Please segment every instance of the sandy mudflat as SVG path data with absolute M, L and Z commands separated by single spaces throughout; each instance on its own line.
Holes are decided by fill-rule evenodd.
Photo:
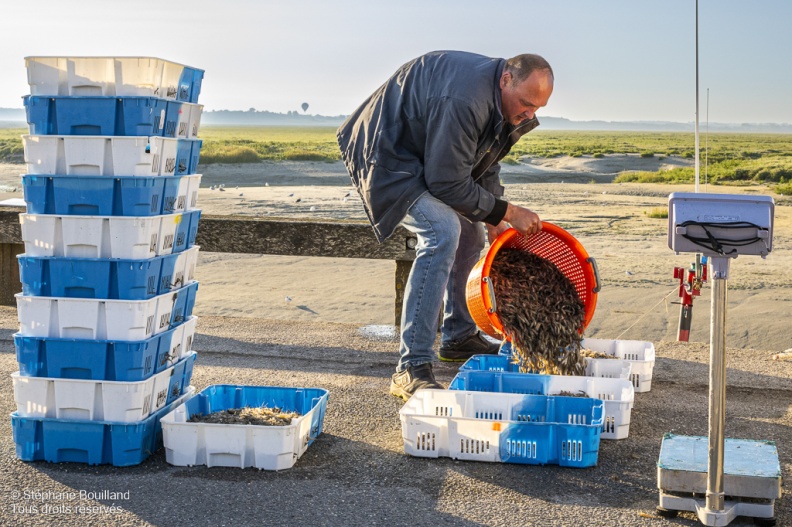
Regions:
M 611 184 L 614 175 L 625 170 L 654 170 L 689 165 L 691 160 L 648 158 L 629 155 L 610 155 L 598 160 L 590 157 L 529 160 L 519 165 L 507 165 L 501 170 L 508 200 L 530 207 L 544 219 L 568 229 L 597 261 L 603 285 L 594 317 L 586 336 L 656 341 L 675 340 L 679 310 L 673 267 L 690 265 L 694 255 L 676 255 L 667 247 L 667 221 L 647 217 L 654 208 L 666 208 L 669 192 L 693 191 L 693 185 Z M 195 314 L 369 324 L 393 324 L 393 281 L 394 263 L 390 261 L 219 254 L 201 254 L 197 272 L 201 285 Z M 365 219 L 360 202 L 341 163 L 265 162 L 253 165 L 201 165 L 203 176 L 198 205 L 207 214 L 240 214 L 282 218 Z M 788 326 L 792 318 L 792 208 L 789 200 L 775 196 L 776 203 L 773 251 L 767 259 L 744 256 L 732 262 L 728 289 L 727 346 L 781 351 L 792 347 Z M 692 341 L 709 341 L 710 286 L 705 286 L 702 296 L 694 301 Z M 0 200 L 21 196 L 19 192 L 3 192 L 19 184 L 18 174 L 24 172 L 24 165 L 0 165 Z M 701 191 L 763 194 L 770 193 L 766 187 L 702 187 Z M 224 190 L 210 190 L 210 186 L 224 184 Z

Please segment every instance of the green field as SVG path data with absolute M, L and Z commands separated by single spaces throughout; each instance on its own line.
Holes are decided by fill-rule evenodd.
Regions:
M 340 158 L 333 127 L 325 127 L 203 126 L 200 135 L 204 142 L 200 160 L 201 164 L 222 163 L 246 163 L 264 160 L 335 161 Z M 713 133 L 708 135 L 705 151 L 705 138 L 701 138 L 702 167 L 705 153 L 707 157 L 709 182 L 713 184 L 747 185 L 761 183 L 774 183 L 776 192 L 792 195 L 792 134 L 755 134 Z M 538 130 L 521 139 L 503 162 L 507 164 L 517 164 L 522 156 L 536 157 L 585 156 L 601 157 L 608 154 L 636 154 L 646 157 L 662 157 L 675 156 L 694 158 L 694 135 L 690 133 L 543 131 Z M 616 182 L 693 182 L 694 168 L 677 168 L 672 170 L 659 172 L 633 172 L 620 175 Z M 0 129 L 0 161 L 18 163 L 24 161 L 20 136 L 26 130 L 20 129 Z

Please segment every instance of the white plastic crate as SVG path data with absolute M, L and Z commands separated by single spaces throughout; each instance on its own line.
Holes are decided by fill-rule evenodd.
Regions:
M 175 293 L 171 292 L 145 300 L 115 300 L 51 297 L 15 295 L 20 326 L 20 335 L 24 336 L 50 338 L 69 338 L 99 340 L 139 341 L 144 340 L 169 329 L 175 300 Z
M 187 180 L 188 184 L 186 195 L 185 211 L 197 210 L 198 198 L 198 194 L 202 175 L 198 174 L 183 177 L 182 180 Z
M 196 332 L 198 317 L 194 316 L 190 316 L 182 325 L 183 329 L 183 336 L 178 360 L 180 360 L 187 356 L 193 349 L 193 344 Z
M 173 375 L 185 375 L 185 363 L 180 366 L 173 366 L 143 381 L 134 382 L 85 380 L 21 376 L 18 371 L 11 374 L 18 416 L 54 418 L 68 420 L 106 421 L 115 422 L 134 422 L 143 420 L 152 413 L 166 405 Z M 195 361 L 195 353 L 192 353 L 187 361 Z M 174 373 L 178 367 L 181 373 Z
M 176 230 L 183 217 L 179 214 L 143 217 L 21 214 L 20 221 L 25 252 L 29 256 L 61 256 L 77 258 L 99 258 L 146 259 L 172 253 Z
M 131 341 L 144 340 L 154 335 L 154 325 L 157 312 L 158 297 L 140 301 L 107 300 L 28 296 L 17 293 L 16 297 L 20 332 L 23 336 L 57 338 L 69 338 L 99 340 L 120 340 Z
M 182 176 L 179 180 L 179 187 L 177 196 L 177 200 L 174 207 L 174 212 L 179 213 L 188 210 L 192 210 L 196 209 L 197 201 L 197 196 L 202 176 L 198 174 Z
M 604 406 L 601 400 L 556 396 L 556 400 L 565 399 L 568 407 L 578 409 L 579 413 L 564 415 L 564 409 L 550 415 L 556 401 L 551 402 L 549 396 L 470 391 L 421 389 L 417 391 L 400 410 L 405 453 L 419 457 L 449 457 L 454 459 L 532 464 L 555 464 L 580 467 L 596 465 Z M 547 406 L 547 415 L 533 415 L 537 402 Z
M 195 269 L 197 264 L 200 246 L 195 246 L 183 252 L 186 254 L 184 272 L 184 282 L 186 285 L 195 281 Z
M 632 365 L 629 361 L 614 359 L 596 359 L 586 358 L 586 377 L 617 379 L 629 379 L 631 375 L 631 369 Z
M 597 378 L 593 377 L 528 374 L 514 372 L 471 370 L 462 370 L 454 378 L 448 389 L 457 390 L 503 393 L 576 396 L 580 395 L 603 400 L 605 411 L 601 439 L 623 439 L 628 437 L 631 411 L 634 401 L 634 388 L 628 379 Z
M 26 66 L 31 95 L 78 95 L 129 96 L 152 96 L 165 98 L 196 101 L 199 94 L 202 75 L 201 71 L 174 62 L 152 57 L 26 57 Z M 200 73 L 200 75 L 186 75 L 190 79 L 184 87 L 185 69 Z
M 193 316 L 183 323 L 175 327 L 172 331 L 167 352 L 163 349 L 159 350 L 158 355 L 159 367 L 165 365 L 173 365 L 187 357 L 192 351 L 192 345 L 196 331 L 197 322 L 198 318 Z M 160 342 L 160 349 L 164 343 Z
M 605 415 L 601 438 L 606 439 L 623 439 L 628 437 L 631 413 L 634 402 L 634 388 L 630 381 L 622 378 L 606 378 L 566 376 L 554 376 L 549 376 L 548 389 L 547 395 L 559 395 L 563 392 L 570 393 L 585 393 L 588 397 L 600 399 L 604 402 Z
M 198 256 L 199 246 L 194 246 L 178 254 L 170 284 L 170 290 L 176 290 L 194 281 L 194 270 Z
M 184 136 L 178 136 L 190 139 L 195 139 L 197 138 L 204 106 L 199 104 L 189 104 L 188 134 Z
M 316 388 L 292 388 L 222 385 L 213 385 L 196 395 L 199 399 L 189 404 L 181 405 L 162 417 L 161 423 L 167 463 L 178 466 L 205 465 L 209 467 L 220 466 L 244 468 L 251 467 L 266 470 L 281 470 L 291 468 L 322 430 L 329 392 Z M 296 411 L 302 415 L 292 420 L 290 425 L 282 426 L 238 425 L 189 422 L 191 415 L 245 407 L 279 407 L 289 411 Z
M 79 136 L 45 135 L 23 135 L 24 158 L 27 165 L 27 173 L 33 175 L 129 176 L 170 176 L 175 175 L 178 139 L 153 136 L 149 137 L 135 136 Z
M 629 377 L 637 393 L 650 392 L 651 384 L 655 359 L 655 348 L 651 342 L 630 340 L 617 340 L 586 338 L 582 340 L 581 347 L 608 354 L 630 363 L 631 367 Z M 604 363 L 616 360 L 614 359 L 588 359 L 593 362 Z

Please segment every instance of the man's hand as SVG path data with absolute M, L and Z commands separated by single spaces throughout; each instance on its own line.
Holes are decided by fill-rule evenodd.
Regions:
M 509 202 L 506 213 L 501 224 L 506 221 L 521 234 L 526 235 L 534 234 L 540 231 L 542 227 L 542 223 L 537 214 L 526 208 L 514 205 Z
M 505 221 L 501 221 L 497 226 L 486 224 L 489 243 L 492 244 L 496 238 L 511 226 Z

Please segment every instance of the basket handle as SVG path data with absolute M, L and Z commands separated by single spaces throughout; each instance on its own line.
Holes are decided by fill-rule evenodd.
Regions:
M 593 290 L 594 293 L 598 293 L 601 288 L 601 284 L 597 266 L 596 261 L 593 257 L 589 257 L 585 260 L 590 263 L 593 269 L 595 280 L 595 286 Z
M 491 307 L 489 310 L 489 313 L 495 313 L 497 310 L 496 300 L 493 283 L 490 277 L 484 277 L 483 280 L 487 287 L 488 296 L 490 301 Z

